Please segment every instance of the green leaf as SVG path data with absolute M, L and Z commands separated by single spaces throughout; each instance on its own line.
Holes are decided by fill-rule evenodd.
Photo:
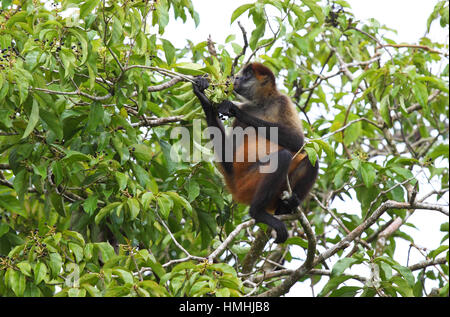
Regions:
M 2 0 L 2 9 L 4 9 L 4 10 L 8 8 L 12 3 L 13 0 Z
M 126 296 L 130 293 L 131 289 L 129 286 L 115 286 L 117 287 L 108 288 L 105 293 L 105 297 L 122 297 Z
M 88 44 L 87 40 L 84 35 L 84 33 L 80 32 L 77 30 L 73 28 L 69 28 L 68 31 L 74 35 L 77 39 L 81 45 L 82 53 L 83 53 L 82 56 L 80 63 L 80 65 L 83 65 L 86 61 L 88 57 Z M 90 2 L 94 2 L 95 4 L 95 1 L 87 1 Z
M 29 176 L 26 170 L 22 168 L 15 176 L 13 180 L 13 186 L 17 193 L 18 194 L 19 200 L 23 200 L 24 195 L 27 191 L 29 180 Z
M 175 71 L 179 72 L 183 74 L 191 75 L 195 76 L 204 74 L 205 73 L 204 68 L 203 66 L 195 63 L 185 62 L 183 63 L 177 63 L 175 67 Z
M 449 249 L 449 246 L 447 245 L 441 245 L 436 249 L 432 251 L 428 254 L 428 257 L 435 259 L 440 253 L 444 252 Z
M 63 139 L 63 134 L 62 123 L 58 117 L 53 113 L 44 109 L 41 108 L 39 112 L 40 117 L 43 122 L 47 125 L 48 129 L 52 131 L 60 141 Z
M 86 132 L 90 133 L 96 131 L 97 127 L 102 124 L 104 115 L 104 111 L 103 107 L 100 103 L 96 102 L 95 102 L 91 105 L 88 118 L 88 122 L 86 128 Z
M 361 162 L 359 170 L 361 174 L 364 183 L 367 188 L 369 188 L 374 185 L 373 184 L 377 174 L 376 173 L 376 169 L 373 167 L 371 163 L 365 162 Z
M 330 279 L 318 295 L 320 297 L 328 296 L 327 295 L 328 293 L 335 289 L 342 283 L 351 278 L 353 277 L 349 276 L 334 276 L 336 277 L 331 277 Z
M 31 277 L 32 275 L 31 270 L 32 272 L 32 268 L 29 262 L 25 261 L 17 264 L 17 266 L 20 270 L 25 276 Z
M 143 194 L 141 198 L 141 202 L 144 207 L 144 208 L 148 209 L 150 208 L 150 204 L 155 198 L 154 194 L 151 192 L 147 192 Z
M 37 123 L 39 119 L 39 107 L 37 102 L 34 98 L 31 112 L 27 126 L 22 137 L 22 139 L 26 138 L 33 130 Z
M 361 261 L 360 259 L 350 258 L 341 258 L 333 267 L 331 273 L 331 277 L 338 276 L 342 274 L 346 269 L 357 263 L 361 263 Z
M 361 287 L 353 286 L 344 286 L 337 289 L 335 290 L 328 296 L 333 297 L 355 297 L 356 294 L 362 289 Z
M 256 28 L 251 34 L 250 40 L 249 41 L 249 45 L 252 50 L 254 50 L 255 49 L 259 39 L 264 35 L 265 31 L 265 21 L 264 21 L 259 24 L 258 24 Z
M 50 260 L 48 263 L 48 265 L 52 274 L 52 276 L 53 278 L 57 276 L 60 273 L 62 266 L 63 263 L 62 258 L 60 254 L 55 252 L 51 252 L 49 256 Z
M 427 87 L 422 83 L 418 81 L 416 81 L 415 83 L 414 81 L 412 88 L 415 98 L 418 102 L 423 108 L 425 110 L 429 109 L 428 108 L 428 94 Z
M 113 274 L 115 274 L 119 276 L 125 284 L 133 284 L 133 277 L 131 273 L 122 269 L 117 268 L 112 270 Z
M 200 188 L 199 184 L 195 181 L 196 180 L 190 179 L 187 184 L 188 199 L 190 203 L 191 202 L 197 198 L 200 193 Z
M 319 23 L 319 24 L 323 24 L 324 22 L 325 17 L 323 13 L 322 8 L 318 5 L 316 4 L 314 0 L 302 0 L 303 3 L 310 8 L 310 9 L 316 17 Z
M 387 125 L 388 127 L 392 127 L 391 117 L 390 116 L 389 99 L 389 95 L 387 95 L 383 97 L 380 103 L 380 113 L 383 119 Z
M 86 291 L 85 289 L 75 288 L 70 288 L 68 291 L 68 296 L 71 297 L 85 297 L 86 293 Z
M 108 43 L 109 45 L 114 44 L 121 42 L 121 39 L 124 34 L 122 24 L 119 18 L 115 16 L 113 16 L 112 30 L 111 35 L 110 41 Z
M 64 229 L 63 233 L 66 238 L 69 237 L 72 239 L 74 239 L 78 244 L 83 245 L 85 244 L 85 239 L 84 241 L 83 235 L 78 232 L 75 231 L 65 230 Z
M 160 213 L 164 219 L 168 219 L 169 214 L 173 205 L 172 199 L 171 201 L 168 196 L 164 194 L 161 194 L 161 195 L 157 197 L 157 201 Z
M 66 153 L 67 155 L 61 160 L 68 165 L 69 165 L 76 162 L 85 161 L 89 161 L 92 159 L 87 155 L 80 152 L 67 150 Z
M 165 54 L 166 61 L 168 65 L 171 65 L 174 60 L 175 56 L 175 53 L 176 49 L 175 48 L 170 41 L 163 39 L 161 39 L 163 45 L 163 49 Z
M 312 148 L 308 146 L 305 146 L 304 149 L 307 153 L 309 159 L 312 165 L 315 166 L 318 156 L 316 151 Z
M 159 28 L 159 32 L 161 35 L 164 31 L 164 28 L 168 25 L 169 21 L 169 9 L 168 5 L 166 1 L 160 1 L 156 7 L 156 12 L 157 14 L 153 16 L 159 19 L 152 24 L 154 25 L 158 24 Z
M 402 177 L 402 179 L 409 179 L 414 177 L 414 176 L 410 170 L 399 166 L 394 166 L 390 167 L 390 169 Z
M 8 283 L 15 294 L 15 295 L 19 297 L 23 296 L 24 293 L 26 288 L 26 279 L 25 275 L 18 271 L 16 271 L 12 269 L 8 269 L 8 274 L 9 272 L 8 279 Z
M 39 262 L 35 265 L 34 270 L 34 276 L 35 284 L 37 285 L 42 281 L 44 280 L 46 276 L 48 271 L 47 267 L 44 263 L 40 262 Z
M 135 155 L 136 159 L 138 159 L 143 161 L 147 163 L 152 159 L 152 151 L 150 147 L 144 144 L 133 144 L 131 147 L 131 151 L 134 157 Z
M 188 212 L 190 215 L 192 212 L 192 207 L 190 203 L 183 197 L 179 195 L 175 192 L 168 192 L 164 193 L 166 194 L 172 198 L 172 200 L 176 202 L 185 208 Z
M 122 204 L 121 202 L 114 202 L 102 208 L 95 217 L 95 223 L 98 224 L 99 224 L 102 219 L 107 215 L 115 208 Z
M 102 258 L 102 260 L 105 264 L 107 262 L 116 255 L 114 249 L 109 243 L 105 242 L 101 242 L 99 243 L 95 243 L 95 246 L 100 250 Z
M 76 262 L 78 263 L 82 260 L 84 255 L 84 251 L 83 247 L 76 243 L 70 242 L 68 244 L 69 249 L 73 252 L 75 259 Z
M 413 292 L 413 288 L 414 286 L 411 287 L 407 281 L 403 278 L 399 276 L 394 276 L 389 280 L 399 286 L 397 287 L 393 286 L 394 289 L 398 292 L 404 297 L 412 297 L 414 296 Z
M 84 209 L 87 214 L 92 215 L 95 210 L 96 210 L 97 206 L 97 200 L 98 202 L 97 196 L 95 193 L 94 195 L 90 195 L 83 203 L 83 207 Z
M 63 201 L 63 196 L 53 191 L 49 193 L 49 196 L 50 200 L 55 210 L 60 216 L 65 217 L 66 215 L 66 210 Z
M 317 143 L 320 145 L 321 149 L 323 149 L 327 155 L 327 157 L 331 160 L 333 160 L 335 156 L 335 152 L 333 149 L 326 141 L 322 140 L 310 140 Z
M 231 20 L 230 24 L 231 24 L 240 16 L 246 11 L 251 8 L 256 4 L 253 3 L 249 3 L 251 4 L 245 4 L 240 6 L 232 12 Z
M 0 238 L 4 235 L 9 232 L 9 226 L 5 223 L 0 223 Z
M 119 190 L 123 190 L 126 188 L 128 180 L 128 176 L 120 172 L 116 171 L 114 174 L 116 180 L 119 187 Z
M 80 18 L 83 19 L 97 7 L 100 1 L 101 0 L 88 0 L 90 1 L 85 1 L 80 7 Z
M 286 240 L 286 244 L 293 245 L 297 245 L 305 249 L 307 249 L 308 245 L 307 241 L 299 237 L 291 237 Z
M 129 208 L 130 212 L 130 219 L 133 220 L 139 215 L 140 210 L 140 206 L 138 201 L 136 198 L 132 198 L 127 200 L 127 204 Z
M 431 150 L 431 152 L 426 156 L 434 160 L 435 159 L 441 156 L 446 157 L 444 158 L 449 158 L 449 144 L 439 144 Z

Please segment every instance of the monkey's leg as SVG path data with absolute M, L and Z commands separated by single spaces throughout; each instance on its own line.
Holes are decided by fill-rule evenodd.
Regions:
M 280 200 L 276 209 L 275 212 L 276 215 L 286 214 L 295 212 L 296 208 L 299 206 L 311 189 L 315 182 L 318 172 L 318 163 L 317 161 L 314 167 L 307 156 L 305 156 L 301 162 L 291 174 L 289 178 L 295 182 L 291 183 L 292 191 L 292 195 L 289 199 L 285 200 Z
M 289 164 L 292 158 L 292 154 L 287 150 L 284 149 L 270 155 L 275 155 L 278 163 L 277 170 L 272 173 L 262 174 L 262 179 L 259 183 L 251 204 L 249 213 L 257 222 L 261 222 L 267 224 L 275 230 L 277 234 L 276 243 L 282 243 L 286 241 L 288 234 L 286 227 L 284 223 L 267 212 L 266 209 L 270 202 L 274 200 L 279 193 L 281 187 L 286 178 L 288 172 Z
M 278 202 L 277 207 L 274 213 L 276 215 L 290 214 L 295 212 L 297 207 L 301 204 L 301 200 L 298 198 L 297 194 L 293 191 L 291 196 L 289 199 L 283 200 L 281 198 Z

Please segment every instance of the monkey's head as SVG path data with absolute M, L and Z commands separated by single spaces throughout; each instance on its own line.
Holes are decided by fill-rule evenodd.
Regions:
M 276 91 L 275 77 L 273 73 L 269 68 L 265 66 L 260 63 L 251 63 L 244 66 L 239 73 L 235 76 L 234 81 L 234 91 L 241 96 L 249 100 L 254 100 L 263 97 L 263 98 L 268 96 Z

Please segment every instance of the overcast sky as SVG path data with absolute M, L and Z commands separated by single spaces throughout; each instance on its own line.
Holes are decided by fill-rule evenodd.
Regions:
M 426 22 L 434 7 L 437 2 L 436 0 L 347 0 L 351 7 L 356 19 L 362 21 L 372 18 L 376 18 L 379 22 L 397 30 L 398 34 L 397 39 L 393 34 L 393 38 L 400 42 L 417 43 L 418 39 L 425 34 L 426 26 Z M 200 26 L 195 30 L 194 23 L 189 19 L 185 25 L 179 18 L 174 24 L 172 20 L 166 29 L 164 36 L 180 46 L 186 43 L 186 37 L 195 42 L 205 41 L 210 33 L 213 39 L 218 43 L 224 43 L 227 36 L 233 33 L 240 39 L 241 34 L 236 22 L 230 25 L 230 20 L 232 12 L 241 5 L 254 2 L 251 0 L 193 0 L 194 7 L 200 16 Z M 436 21 L 431 34 L 432 39 L 436 41 L 444 41 L 446 34 L 439 26 Z M 245 23 L 247 14 L 245 13 L 238 19 Z
M 397 34 L 389 34 L 389 38 L 396 40 L 397 42 L 418 43 L 419 39 L 425 34 L 427 20 L 438 0 L 347 0 L 355 16 L 355 20 L 365 21 L 370 18 L 374 18 L 388 27 L 397 30 Z M 237 40 L 241 39 L 241 33 L 236 22 L 230 25 L 231 14 L 240 5 L 253 2 L 249 0 L 233 0 L 229 1 L 211 0 L 193 0 L 195 10 L 200 14 L 200 24 L 196 30 L 193 22 L 189 20 L 185 25 L 179 20 L 175 22 L 171 21 L 166 30 L 164 37 L 168 39 L 177 47 L 185 46 L 187 38 L 196 43 L 207 40 L 209 33 L 217 44 L 223 44 L 228 35 L 235 34 Z M 417 210 L 409 219 L 418 229 L 403 226 L 402 230 L 413 237 L 419 246 L 428 248 L 430 250 L 437 248 L 443 235 L 439 230 L 440 224 L 447 220 L 445 216 L 434 211 L 427 211 Z M 427 36 L 437 42 L 448 43 L 448 31 L 442 29 L 436 20 L 432 26 L 431 32 Z M 405 266 L 409 244 L 404 240 L 396 239 L 397 247 L 395 259 Z M 308 282 L 293 286 L 288 296 L 311 296 L 311 289 Z M 423 256 L 413 249 L 410 255 L 410 264 L 423 260 Z M 243 14 L 239 19 L 244 25 L 248 32 L 254 26 L 246 20 L 247 14 Z M 337 202 L 335 207 L 339 210 L 348 212 L 348 204 L 343 202 Z M 321 286 L 315 288 L 316 294 L 323 286 L 327 279 L 322 277 Z M 297 256 L 304 258 L 304 250 L 299 250 Z M 297 268 L 300 262 L 290 264 L 289 268 Z M 367 272 L 354 271 L 351 273 L 367 275 Z M 448 194 L 444 198 L 448 203 Z M 297 252 L 295 248 L 290 252 Z

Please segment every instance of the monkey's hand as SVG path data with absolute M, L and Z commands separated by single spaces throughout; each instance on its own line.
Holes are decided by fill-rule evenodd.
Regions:
M 217 110 L 220 115 L 230 117 L 234 117 L 236 114 L 236 108 L 237 108 L 231 101 L 225 100 L 224 101 L 217 105 Z
M 193 88 L 194 92 L 196 95 L 203 94 L 205 89 L 206 89 L 209 87 L 209 83 L 207 79 L 208 78 L 198 76 L 194 78 Z

